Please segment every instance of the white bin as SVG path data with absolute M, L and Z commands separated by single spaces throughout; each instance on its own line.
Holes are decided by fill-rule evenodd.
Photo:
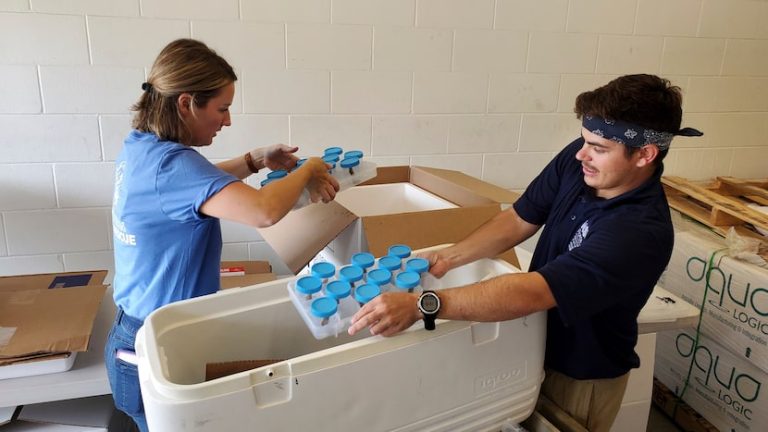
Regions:
M 149 427 L 153 431 L 499 431 L 506 421 L 521 422 L 533 412 L 543 375 L 546 316 L 541 312 L 522 319 L 495 323 L 439 321 L 435 331 L 425 331 L 421 322 L 394 338 L 369 337 L 367 331 L 353 338 L 345 334 L 316 341 L 289 299 L 286 287 L 289 278 L 172 304 L 151 313 L 137 337 L 140 380 Z M 449 272 L 443 279 L 445 286 L 461 285 L 494 274 L 516 271 L 508 263 L 496 260 L 482 260 Z M 205 363 L 256 359 L 286 359 L 277 363 L 205 382 Z

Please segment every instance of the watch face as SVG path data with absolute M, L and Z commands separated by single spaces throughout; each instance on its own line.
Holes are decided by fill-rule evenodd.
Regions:
M 431 295 L 426 295 L 421 298 L 421 305 L 424 311 L 427 313 L 435 312 L 439 305 L 439 301 L 437 297 L 433 294 Z

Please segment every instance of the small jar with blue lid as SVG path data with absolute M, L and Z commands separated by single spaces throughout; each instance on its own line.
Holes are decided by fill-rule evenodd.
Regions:
M 267 176 L 268 179 L 278 179 L 286 177 L 288 173 L 286 170 L 276 170 L 268 173 Z
M 357 287 L 354 293 L 354 298 L 358 303 L 360 307 L 364 306 L 365 304 L 369 302 L 373 299 L 381 294 L 381 290 L 379 286 L 371 283 L 367 283 Z
M 378 266 L 381 269 L 385 269 L 390 271 L 394 277 L 399 273 L 402 267 L 402 262 L 400 258 L 395 256 L 387 255 L 380 258 L 379 257 Z
M 340 280 L 336 280 L 328 283 L 325 288 L 325 293 L 327 297 L 335 299 L 338 305 L 338 313 L 340 318 L 343 319 L 352 316 L 357 310 L 357 306 L 351 295 L 352 291 L 352 288 L 349 282 Z
M 312 275 L 322 280 L 325 285 L 328 279 L 334 277 L 336 270 L 334 265 L 330 263 L 326 262 L 319 262 L 312 265 L 311 270 Z
M 351 158 L 363 159 L 363 152 L 359 150 L 352 150 L 345 152 L 343 156 L 344 159 Z
M 420 276 L 417 272 L 411 271 L 403 271 L 396 275 L 395 280 L 395 286 L 402 290 L 406 290 L 410 293 L 414 292 L 414 289 L 419 286 L 420 280 Z
M 370 270 L 367 274 L 367 283 L 373 284 L 379 287 L 381 292 L 387 292 L 392 280 L 392 274 L 389 270 L 381 268 L 376 269 Z
M 336 300 L 328 297 L 321 297 L 312 301 L 310 308 L 311 314 L 318 319 L 321 326 L 327 325 L 331 317 L 335 315 L 338 309 Z
M 340 161 L 340 166 L 345 169 L 347 169 L 350 175 L 354 175 L 355 173 L 355 167 L 356 167 L 361 164 L 360 163 L 360 159 L 358 158 L 350 158 L 346 157 Z
M 351 293 L 351 286 L 349 282 L 340 280 L 330 281 L 326 286 L 325 291 L 327 297 L 334 299 L 338 303 L 343 299 L 349 297 Z
M 354 289 L 355 284 L 363 279 L 363 275 L 364 273 L 362 268 L 358 266 L 354 265 L 350 265 L 344 267 L 339 270 L 339 280 L 348 282 Z
M 420 284 L 423 290 L 437 290 L 441 288 L 441 281 L 428 272 L 430 265 L 427 259 L 419 257 L 414 257 L 406 261 L 405 266 L 405 271 L 412 271 L 418 273 L 420 276 Z
M 411 254 L 411 249 L 409 246 L 401 244 L 396 244 L 388 247 L 388 255 L 395 256 L 401 259 L 408 258 Z
M 311 300 L 314 294 L 320 291 L 322 287 L 322 280 L 315 276 L 304 276 L 296 280 L 295 287 L 296 291 L 303 296 L 307 300 Z
M 324 150 L 324 156 L 333 155 L 338 157 L 343 153 L 343 149 L 340 147 L 329 147 Z
M 351 258 L 350 263 L 359 267 L 362 268 L 364 273 L 371 267 L 375 264 L 375 257 L 371 254 L 367 252 L 355 253 Z

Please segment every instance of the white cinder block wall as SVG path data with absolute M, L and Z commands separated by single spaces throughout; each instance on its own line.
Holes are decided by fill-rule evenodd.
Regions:
M 765 178 L 768 172 L 768 1 L 751 0 L 216 0 L 0 0 L 0 275 L 112 266 L 110 211 L 113 161 L 129 128 L 130 108 L 154 58 L 164 44 L 178 37 L 199 37 L 230 60 L 239 73 L 232 125 L 203 153 L 214 160 L 236 156 L 254 147 L 281 141 L 300 146 L 302 155 L 316 155 L 329 145 L 362 150 L 379 164 L 417 164 L 457 169 L 507 188 L 523 189 L 547 161 L 580 131 L 571 109 L 576 95 L 623 73 L 660 73 L 685 89 L 686 124 L 706 131 L 704 139 L 677 139 L 667 161 L 667 173 L 698 179 L 721 175 Z M 225 259 L 268 259 L 271 254 L 255 230 L 225 222 Z

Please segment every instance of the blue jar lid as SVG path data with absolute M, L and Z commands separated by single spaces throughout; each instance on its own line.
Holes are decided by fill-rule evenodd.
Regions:
M 326 155 L 322 157 L 322 160 L 326 163 L 331 164 L 335 166 L 335 163 L 339 161 L 339 155 L 337 154 L 332 154 L 330 155 Z
M 345 298 L 349 296 L 351 292 L 351 286 L 349 282 L 340 280 L 336 280 L 327 284 L 325 290 L 327 296 L 337 300 Z
M 340 147 L 329 147 L 324 150 L 324 156 L 331 155 L 337 155 L 337 156 L 343 153 L 343 149 Z
M 420 276 L 418 273 L 411 271 L 405 271 L 398 274 L 395 278 L 395 285 L 400 288 L 406 289 L 410 289 L 415 287 L 419 285 L 420 280 Z
M 276 179 L 270 178 L 266 178 L 260 182 L 261 187 L 263 187 L 265 186 L 274 180 Z
M 383 257 L 379 258 L 379 268 L 388 269 L 386 270 L 393 271 L 401 269 L 401 260 L 399 257 L 388 255 Z
M 342 168 L 351 168 L 359 165 L 360 164 L 360 160 L 361 159 L 352 157 L 353 158 L 346 157 L 345 158 L 341 160 L 340 165 Z
M 356 158 L 360 159 L 363 158 L 363 152 L 359 150 L 352 150 L 344 153 L 344 158 Z
M 301 167 L 307 160 L 307 158 L 300 158 L 302 159 L 298 159 L 296 163 L 296 168 Z
M 296 288 L 300 293 L 305 294 L 313 294 L 319 292 L 322 286 L 322 282 L 321 279 L 315 276 L 303 276 L 296 281 Z
M 375 284 L 379 286 L 387 284 L 391 282 L 392 275 L 390 271 L 386 269 L 375 269 L 368 272 L 367 282 Z
M 341 280 L 347 281 L 353 283 L 358 281 L 362 279 L 363 275 L 363 269 L 356 265 L 351 265 L 341 268 L 339 271 L 339 276 Z
M 411 254 L 411 249 L 408 245 L 397 244 L 389 247 L 388 251 L 388 255 L 395 256 L 401 258 L 408 258 Z
M 362 253 L 357 253 L 352 256 L 351 260 L 351 264 L 356 265 L 364 269 L 371 267 L 375 263 L 375 258 L 372 254 L 365 252 L 360 252 Z
M 378 285 L 372 284 L 363 284 L 355 289 L 354 297 L 356 301 L 363 304 L 367 303 L 382 293 Z
M 267 178 L 272 179 L 277 179 L 285 177 L 288 174 L 286 170 L 275 170 L 277 171 L 272 171 L 267 174 Z
M 311 267 L 311 271 L 313 275 L 323 279 L 333 277 L 335 274 L 335 267 L 333 264 L 326 262 L 320 262 L 315 264 Z
M 429 261 L 426 259 L 418 257 L 409 259 L 406 263 L 405 268 L 408 271 L 414 271 L 420 273 L 426 272 L 429 268 Z
M 315 316 L 321 318 L 325 318 L 329 317 L 337 312 L 337 304 L 335 300 L 331 298 L 327 297 L 320 297 L 320 298 L 313 300 L 310 307 L 311 313 Z

